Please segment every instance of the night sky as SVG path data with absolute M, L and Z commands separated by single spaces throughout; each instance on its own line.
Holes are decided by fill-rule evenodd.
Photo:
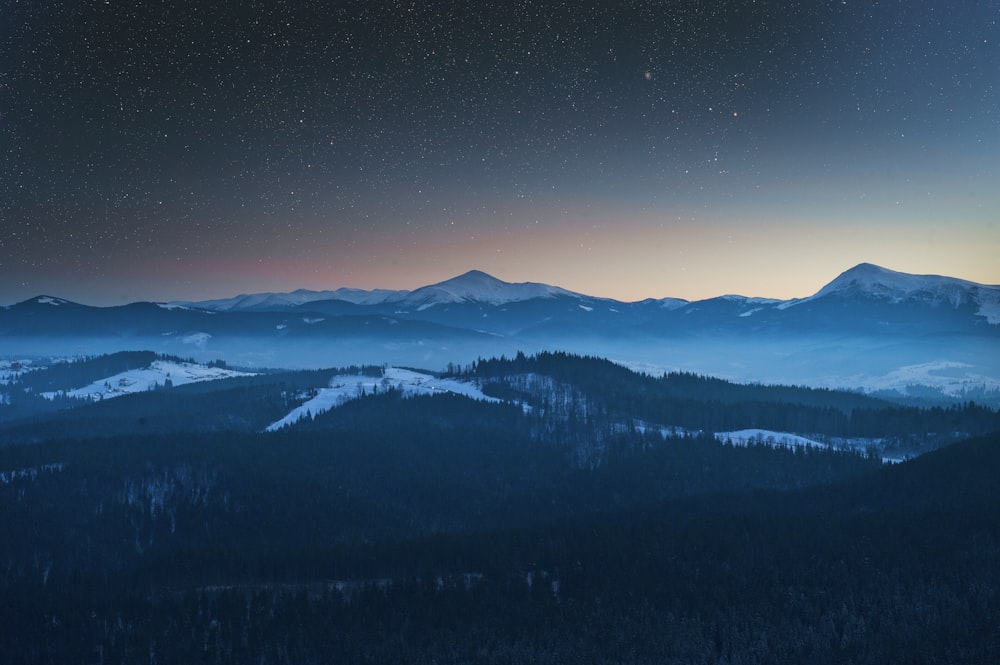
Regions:
M 0 305 L 45 293 L 92 304 L 219 297 L 254 291 L 350 287 L 414 288 L 476 268 L 508 281 L 537 281 L 622 300 L 670 296 L 694 299 L 730 293 L 777 297 L 806 296 L 862 260 L 907 272 L 943 274 L 1000 284 L 1000 2 L 959 0 L 817 1 L 760 0 L 420 2 L 0 0 Z

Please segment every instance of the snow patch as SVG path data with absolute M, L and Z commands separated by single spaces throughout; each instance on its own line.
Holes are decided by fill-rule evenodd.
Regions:
M 419 312 L 436 305 L 472 302 L 500 305 L 540 298 L 551 298 L 559 296 L 582 297 L 578 294 L 558 287 L 533 282 L 515 283 L 505 282 L 478 270 L 472 270 L 462 275 L 439 283 L 418 288 L 405 296 L 401 301 L 408 305 L 415 306 Z
M 967 303 L 980 305 L 977 314 L 986 317 L 989 324 L 1000 324 L 1000 287 L 979 284 L 957 278 L 935 275 L 917 275 L 893 271 L 875 265 L 863 263 L 843 273 L 812 296 L 780 303 L 777 308 L 781 311 L 799 304 L 816 300 L 832 294 L 859 295 L 895 304 L 914 299 L 933 305 L 946 305 L 957 308 Z
M 670 311 L 675 310 L 690 304 L 690 301 L 682 299 L 669 297 L 653 301 L 658 303 L 661 308 Z
M 58 472 L 63 470 L 64 466 L 62 463 L 51 463 L 42 465 L 38 467 L 31 467 L 6 471 L 0 471 L 0 485 L 7 485 L 18 479 L 27 478 L 35 480 L 41 472 Z
M 41 393 L 44 398 L 53 399 L 58 395 L 79 398 L 107 399 L 129 394 L 148 391 L 166 385 L 168 381 L 175 386 L 198 382 L 253 375 L 252 373 L 212 367 L 193 363 L 156 360 L 149 367 L 122 372 L 96 381 L 86 386 L 65 391 Z
M 371 305 L 397 301 L 406 296 L 410 291 L 402 291 L 375 289 L 370 291 L 350 288 L 342 288 L 334 290 L 316 291 L 301 289 L 288 293 L 279 293 L 271 292 L 252 294 L 243 294 L 230 298 L 192 302 L 180 301 L 167 303 L 171 306 L 183 306 L 212 311 L 235 311 L 253 309 L 286 308 L 296 307 L 319 301 L 336 300 L 364 305 Z
M 856 386 L 864 386 L 864 392 L 894 391 L 907 396 L 911 387 L 929 387 L 951 397 L 961 398 L 968 393 L 989 392 L 1000 392 L 1000 380 L 992 377 L 971 372 L 972 366 L 965 363 L 943 360 L 932 362 L 903 366 L 882 375 L 858 375 L 841 379 L 840 383 L 849 389 Z
M 995 300 L 982 302 L 981 303 L 976 315 L 985 317 L 989 324 L 1000 324 L 1000 296 L 997 296 Z
M 0 385 L 7 385 L 18 375 L 39 369 L 40 367 L 32 365 L 31 361 L 26 359 L 20 360 L 0 360 Z
M 382 377 L 374 377 L 358 375 L 337 375 L 330 380 L 329 387 L 319 389 L 313 397 L 291 411 L 284 417 L 268 426 L 265 431 L 272 432 L 291 425 L 304 418 L 320 414 L 363 396 L 393 389 L 400 389 L 405 396 L 448 393 L 462 395 L 473 399 L 500 402 L 501 400 L 485 395 L 475 383 L 453 379 L 441 379 L 429 374 L 405 369 L 391 367 L 386 369 Z
M 203 332 L 198 332 L 181 337 L 181 341 L 186 344 L 191 344 L 203 350 L 212 336 L 211 334 Z
M 813 447 L 826 448 L 827 444 L 794 434 L 760 429 L 745 429 L 736 431 L 715 433 L 716 439 L 722 442 L 729 442 L 737 446 L 746 446 L 758 443 L 769 445 L 788 447 Z

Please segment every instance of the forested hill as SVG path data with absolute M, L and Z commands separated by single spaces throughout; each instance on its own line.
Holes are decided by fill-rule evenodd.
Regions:
M 305 427 L 266 434 L 223 433 L 71 440 L 0 449 L 1 560 L 0 650 L 6 662 L 87 662 L 432 663 L 556 662 L 621 663 L 884 663 L 901 657 L 911 663 L 983 663 L 1000 647 L 997 614 L 1000 490 L 994 481 L 1000 458 L 997 435 L 959 443 L 905 464 L 886 466 L 851 454 L 761 446 L 731 447 L 706 436 L 659 439 L 657 446 L 618 450 L 597 468 L 569 468 L 559 445 L 543 445 L 524 427 L 523 409 L 446 395 L 407 398 L 391 391 L 344 405 Z
M 610 447 L 647 447 L 646 435 L 714 434 L 781 439 L 791 436 L 800 444 L 848 448 L 900 459 L 925 452 L 965 437 L 1000 430 L 1000 412 L 971 403 L 929 408 L 904 406 L 857 393 L 799 387 L 736 384 L 719 379 L 675 372 L 656 376 L 640 373 L 603 359 L 555 353 L 480 360 L 463 368 L 452 366 L 443 374 L 370 366 L 335 369 L 247 374 L 216 364 L 203 365 L 146 352 L 131 352 L 35 367 L 7 374 L 0 388 L 0 445 L 89 436 L 147 435 L 183 432 L 260 432 L 277 424 L 300 429 L 324 427 L 345 402 L 395 390 L 403 397 L 427 393 L 464 395 L 520 405 L 519 427 L 541 441 L 576 451 L 575 464 L 599 464 L 608 457 Z
M 747 385 L 685 373 L 668 373 L 658 376 L 639 373 L 601 358 L 577 356 L 557 351 L 530 356 L 482 359 L 465 368 L 452 368 L 456 374 L 482 381 L 486 393 L 552 407 L 552 395 L 561 394 L 572 412 L 579 413 L 586 401 L 591 418 L 615 414 L 653 423 L 694 430 L 721 432 L 754 428 L 838 438 L 891 439 L 915 452 L 955 439 L 954 434 L 965 436 L 1000 431 L 1000 412 L 970 402 L 949 407 L 911 408 L 858 393 L 806 387 Z
M 793 388 L 742 386 L 691 375 L 647 376 L 596 358 L 545 354 L 482 361 L 441 375 L 384 367 L 231 376 L 211 367 L 214 379 L 120 394 L 112 384 L 99 397 L 51 399 L 26 390 L 0 407 L 9 416 L 0 438 L 0 590 L 0 662 L 185 663 L 772 663 L 983 663 L 1000 648 L 996 603 L 1000 591 L 999 434 L 967 438 L 997 426 L 997 413 L 970 403 L 939 410 L 903 407 L 857 395 Z M 206 367 L 139 355 L 87 362 L 80 382 L 125 363 L 145 362 L 205 379 Z M 884 465 L 881 456 L 891 449 L 938 450 L 901 464 Z M 50 411 L 25 417 L 17 409 L 41 399 Z M 6 392 L 21 391 L 20 377 L 10 376 Z M 739 428 L 759 434 L 740 440 Z
M 846 412 L 861 408 L 886 408 L 892 404 L 884 400 L 853 392 L 807 387 L 733 383 L 722 379 L 683 372 L 668 372 L 658 376 L 632 370 L 604 358 L 549 351 L 529 356 L 521 354 L 509 359 L 505 357 L 478 360 L 465 368 L 453 368 L 455 373 L 483 378 L 532 373 L 543 374 L 578 386 L 590 393 L 603 392 L 613 393 L 623 391 L 629 396 L 644 392 L 654 394 L 657 399 L 681 399 L 704 400 L 724 404 L 753 401 L 762 402 L 776 402 L 814 407 L 833 408 Z

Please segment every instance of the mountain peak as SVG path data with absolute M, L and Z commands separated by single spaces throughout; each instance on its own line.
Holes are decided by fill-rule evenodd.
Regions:
M 446 285 L 474 287 L 498 287 L 510 284 L 480 270 L 473 269 L 455 277 L 443 281 L 433 285 L 440 287 Z
M 59 306 L 76 304 L 64 299 L 46 295 L 40 295 L 22 302 L 21 305 L 38 305 Z
M 897 301 L 905 298 L 918 291 L 940 292 L 944 290 L 951 291 L 961 290 L 978 285 L 954 278 L 935 275 L 921 275 L 898 272 L 869 263 L 862 263 L 844 272 L 818 292 L 814 297 L 820 297 L 834 293 L 847 293 Z
M 894 303 L 909 301 L 919 301 L 932 306 L 949 306 L 955 308 L 968 304 L 978 306 L 977 315 L 985 317 L 989 324 L 1000 324 L 1000 287 L 988 286 L 948 276 L 911 274 L 893 271 L 870 263 L 861 263 L 843 273 L 811 297 L 789 303 L 782 308 L 832 295 L 851 298 L 859 298 Z
M 579 295 L 561 288 L 535 282 L 512 283 L 506 282 L 479 270 L 471 270 L 465 273 L 441 282 L 416 289 L 407 296 L 404 301 L 421 309 L 441 304 L 472 302 L 499 305 L 539 298 L 549 298 L 559 296 L 577 296 Z

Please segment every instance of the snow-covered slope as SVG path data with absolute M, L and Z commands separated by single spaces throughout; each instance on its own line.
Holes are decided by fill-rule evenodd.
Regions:
M 656 299 L 646 299 L 636 304 L 652 304 L 662 309 L 669 311 L 675 310 L 690 304 L 690 301 L 684 299 L 669 297 Z
M 49 296 L 40 296 L 35 299 L 35 304 L 42 304 L 46 305 L 59 306 L 63 305 L 70 304 L 69 301 L 62 299 Z
M 743 447 L 757 444 L 775 447 L 792 448 L 816 448 L 825 449 L 833 447 L 843 450 L 852 450 L 859 454 L 879 448 L 882 442 L 880 439 L 869 439 L 861 438 L 836 440 L 834 445 L 796 434 L 755 428 L 735 431 L 714 433 L 716 440 L 735 446 Z M 881 461 L 885 464 L 893 464 L 903 462 L 903 458 L 892 456 L 883 456 Z
M 100 379 L 86 386 L 72 388 L 65 391 L 42 393 L 44 397 L 52 399 L 58 394 L 76 398 L 106 399 L 139 392 L 143 392 L 171 384 L 176 386 L 190 383 L 252 375 L 248 373 L 226 369 L 211 367 L 194 363 L 156 360 L 147 367 L 131 370 Z
M 30 359 L 18 359 L 12 360 L 0 359 L 0 385 L 7 385 L 15 377 L 26 372 L 37 370 L 38 366 L 34 365 Z
M 747 319 L 771 312 L 778 313 L 803 304 L 824 301 L 832 297 L 887 304 L 916 303 L 933 307 L 952 307 L 970 306 L 990 324 L 1000 324 L 1000 286 L 983 285 L 955 278 L 935 275 L 915 275 L 897 272 L 872 264 L 862 263 L 844 272 L 812 296 L 786 301 L 730 295 L 694 302 L 674 298 L 650 299 L 630 305 L 686 313 L 709 309 L 725 316 L 725 310 L 737 305 L 743 307 L 734 315 Z M 305 305 L 312 302 L 334 300 L 361 306 L 391 305 L 412 312 L 419 312 L 441 305 L 469 303 L 497 306 L 537 299 L 568 297 L 594 300 L 589 296 L 546 284 L 532 282 L 514 283 L 506 282 L 481 271 L 472 270 L 459 276 L 412 290 L 367 290 L 348 288 L 321 291 L 299 290 L 289 293 L 270 293 L 247 294 L 225 299 L 196 302 L 174 301 L 167 306 L 185 306 L 214 311 L 275 311 Z M 44 296 L 34 300 L 39 304 L 61 304 L 60 299 Z M 608 301 L 623 306 L 627 304 Z
M 735 431 L 715 433 L 715 438 L 722 442 L 728 442 L 735 446 L 746 446 L 757 443 L 776 446 L 788 447 L 827 448 L 826 444 L 806 437 L 790 433 L 759 429 L 754 428 Z
M 167 309 L 146 302 L 111 308 L 91 307 L 44 295 L 0 310 L 0 344 L 7 358 L 119 351 L 123 348 L 144 348 L 173 356 L 197 352 L 197 359 L 221 358 L 243 366 L 297 367 L 385 363 L 436 368 L 449 362 L 466 363 L 481 357 L 554 349 L 746 381 L 774 382 L 918 394 L 910 385 L 928 387 L 945 396 L 995 402 L 1000 378 L 1000 356 L 996 352 L 1000 326 L 1000 288 L 949 277 L 903 274 L 866 263 L 848 270 L 808 298 L 786 301 L 728 295 L 694 302 L 665 298 L 627 303 L 592 297 L 540 283 L 508 283 L 476 270 L 414 291 L 365 291 L 354 289 L 249 295 L 200 307 Z
M 402 304 L 422 309 L 437 305 L 470 302 L 498 305 L 540 298 L 550 298 L 558 296 L 580 297 L 580 295 L 561 288 L 535 282 L 513 283 L 505 282 L 478 270 L 472 270 L 460 276 L 435 284 L 419 288 L 408 294 L 401 300 Z
M 485 395 L 474 383 L 452 379 L 441 379 L 429 374 L 398 368 L 390 367 L 385 370 L 383 377 L 374 377 L 359 375 L 337 375 L 330 380 L 329 387 L 318 389 L 314 395 L 294 409 L 284 417 L 268 426 L 265 431 L 275 431 L 295 423 L 304 418 L 313 417 L 361 396 L 391 389 L 401 389 L 405 395 L 452 393 L 464 395 L 470 398 L 497 402 L 498 399 Z
M 335 290 L 327 290 L 317 291 L 302 289 L 287 293 L 270 292 L 254 294 L 243 294 L 230 298 L 202 301 L 175 301 L 165 304 L 171 306 L 193 307 L 215 311 L 261 310 L 270 309 L 286 309 L 313 302 L 327 300 L 339 300 L 361 305 L 372 305 L 395 301 L 404 297 L 410 292 L 383 289 L 367 290 L 348 288 L 340 288 Z
M 808 302 L 814 302 L 828 297 L 857 298 L 896 304 L 912 301 L 936 307 L 945 306 L 955 308 L 965 305 L 977 306 L 977 315 L 985 317 L 990 324 L 1000 324 L 1000 286 L 984 285 L 951 277 L 935 275 L 917 275 L 897 272 L 872 264 L 862 263 L 844 272 L 811 297 L 784 302 L 778 308 L 783 309 Z
M 505 282 L 481 271 L 473 270 L 456 277 L 434 284 L 421 287 L 413 291 L 400 290 L 340 288 L 335 290 L 313 291 L 303 289 L 288 293 L 278 293 L 272 292 L 240 295 L 231 298 L 193 302 L 176 301 L 165 304 L 169 306 L 193 307 L 215 311 L 275 310 L 285 309 L 323 300 L 337 300 L 359 305 L 399 304 L 404 307 L 420 310 L 434 305 L 473 302 L 491 305 L 499 305 L 539 298 L 580 295 L 558 287 L 533 282 L 515 283 Z

